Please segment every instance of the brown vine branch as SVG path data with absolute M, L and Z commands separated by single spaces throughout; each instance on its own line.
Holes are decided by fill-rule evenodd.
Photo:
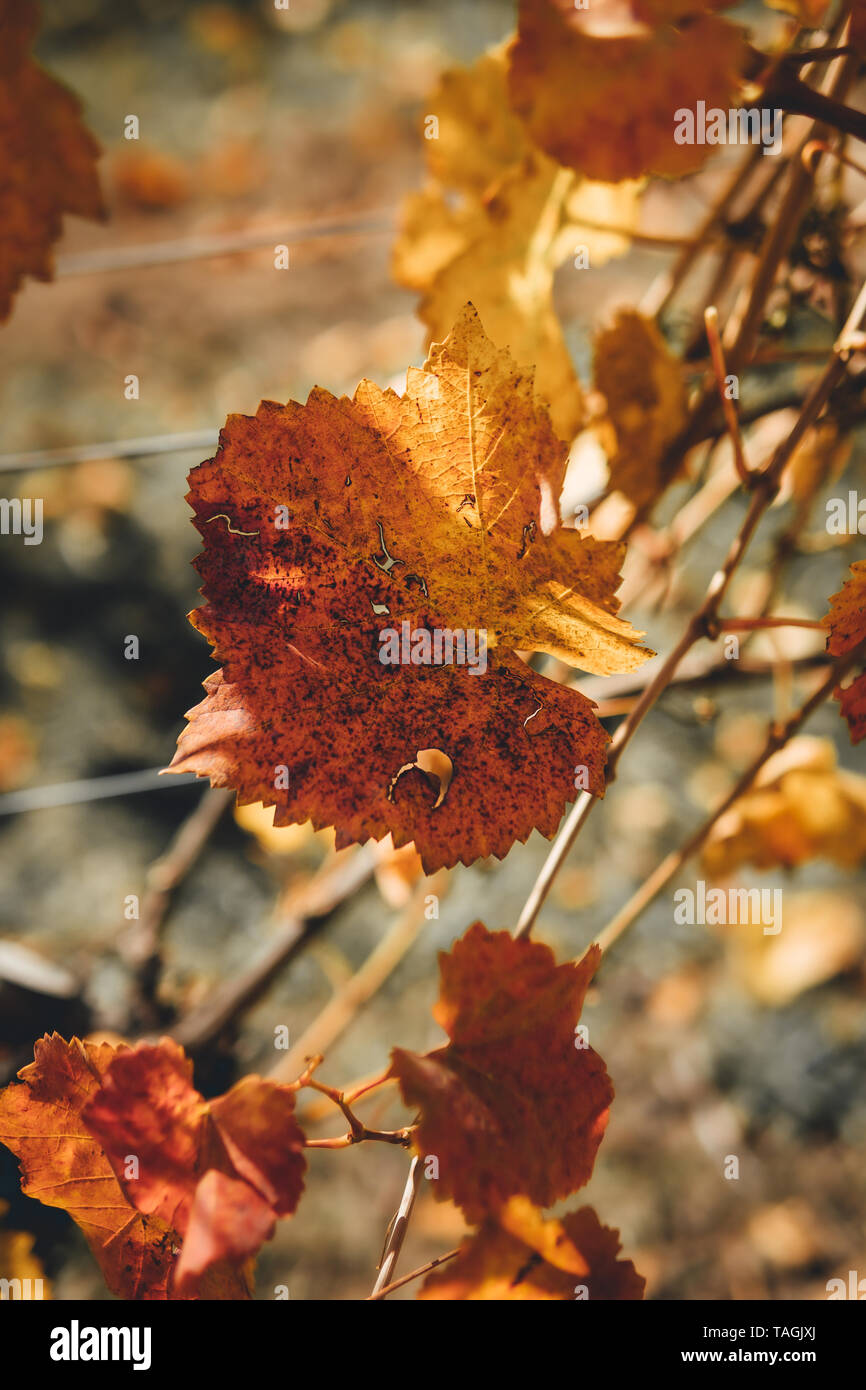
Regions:
M 359 1010 L 374 995 L 412 946 L 424 924 L 425 898 L 431 894 L 438 896 L 444 891 L 448 880 L 447 871 L 441 871 L 419 882 L 408 905 L 360 968 L 333 996 L 295 1044 L 270 1071 L 269 1078 L 279 1082 L 295 1076 L 307 1055 L 327 1052 L 350 1024 Z
M 134 1006 L 139 1015 L 139 1023 L 156 1024 L 155 994 L 161 964 L 160 943 L 163 926 L 174 894 L 198 860 L 217 824 L 234 797 L 232 790 L 207 788 L 191 813 L 182 823 L 165 852 L 150 865 L 146 877 L 146 889 L 140 905 L 140 916 L 121 945 L 122 953 L 134 967 L 136 997 Z
M 310 881 L 300 889 L 290 894 L 281 909 L 281 922 L 279 928 L 247 970 L 235 980 L 230 980 L 209 999 L 182 1018 L 166 1031 L 189 1052 L 194 1052 L 215 1041 L 234 1020 L 261 997 L 276 974 L 310 939 L 315 923 L 330 914 L 337 906 L 361 887 L 371 875 L 377 862 L 377 851 L 368 845 L 352 851 L 343 851 L 327 860 Z
M 412 1160 L 404 1189 L 398 1209 L 389 1227 L 379 1267 L 378 1276 L 373 1288 L 371 1297 L 385 1297 L 404 1242 L 422 1173 L 419 1156 L 415 1156 Z
M 764 629 L 791 627 L 808 628 L 820 630 L 825 630 L 822 621 L 800 617 L 764 616 L 754 617 L 736 617 L 720 619 L 715 624 L 717 631 L 750 631 Z
M 608 757 L 606 779 L 608 785 L 614 780 L 619 759 L 646 715 L 667 687 L 684 657 L 699 640 L 712 634 L 718 619 L 718 609 L 764 515 L 778 494 L 784 469 L 808 429 L 819 416 L 835 387 L 845 375 L 848 359 L 854 348 L 866 308 L 866 285 L 865 281 L 836 344 L 830 363 L 812 389 L 790 434 L 778 447 L 768 465 L 756 475 L 748 511 L 721 567 L 710 582 L 704 600 L 688 624 L 680 640 L 667 657 L 627 718 L 619 727 L 613 739 Z M 514 932 L 516 939 L 529 935 L 542 905 L 559 870 L 596 802 L 591 793 L 583 792 L 566 819 L 531 890 Z
M 731 441 L 736 470 L 744 486 L 751 487 L 753 482 L 753 475 L 746 462 L 738 418 L 734 402 L 727 389 L 728 381 L 723 347 L 719 329 L 718 312 L 714 304 L 705 309 L 704 314 L 707 338 L 711 356 L 712 365 L 728 431 Z
M 376 1301 L 384 1298 L 401 1287 L 421 1277 L 454 1258 L 460 1253 L 460 1247 L 456 1247 L 444 1254 L 436 1257 L 409 1273 L 394 1281 L 368 1297 L 367 1301 Z
M 646 880 L 622 909 L 607 925 L 596 940 L 605 952 L 640 915 L 679 871 L 705 843 L 717 822 L 750 787 L 769 758 L 786 744 L 819 706 L 831 695 L 841 679 L 866 656 L 866 641 L 834 663 L 829 673 L 813 694 L 783 724 L 770 724 L 764 745 L 725 798 L 686 842 L 676 851 L 667 856 Z

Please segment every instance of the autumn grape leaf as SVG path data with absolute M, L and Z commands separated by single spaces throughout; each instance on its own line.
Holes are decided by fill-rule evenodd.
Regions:
M 184 1237 L 173 1285 L 182 1293 L 196 1287 L 201 1276 L 221 1262 L 240 1267 L 272 1236 L 276 1218 L 293 1214 L 301 1197 L 305 1169 L 304 1138 L 294 1114 L 294 1090 L 257 1077 L 245 1077 L 224 1095 L 208 1102 L 192 1087 L 192 1065 L 178 1045 L 165 1038 L 157 1047 L 144 1045 L 118 1053 L 107 1066 L 100 1090 L 87 1103 L 82 1116 L 88 1129 L 100 1141 L 127 1199 L 146 1217 L 156 1217 Z M 135 1172 L 130 1172 L 129 1155 L 136 1157 Z
M 612 325 L 600 333 L 595 342 L 594 385 L 605 398 L 607 413 L 598 430 L 609 455 L 611 488 L 621 491 L 639 508 L 655 500 L 671 480 L 664 469 L 665 453 L 684 425 L 686 417 L 686 392 L 679 361 L 672 355 L 656 325 L 633 309 L 621 310 Z
M 739 29 L 707 9 L 725 8 L 724 2 L 706 6 L 701 0 L 596 0 L 580 10 L 569 0 L 520 0 L 517 37 L 509 53 L 509 93 L 514 110 L 525 119 L 531 138 L 548 156 L 592 179 L 612 182 L 649 174 L 680 176 L 696 171 L 713 151 L 712 145 L 675 143 L 675 112 L 684 107 L 694 111 L 698 101 L 728 111 L 747 52 Z
M 805 26 L 811 28 L 819 28 L 829 8 L 830 0 L 765 0 L 770 8 L 786 12 L 793 15 Z
M 46 1276 L 42 1263 L 33 1253 L 35 1238 L 31 1232 L 0 1228 L 0 1267 L 9 1283 L 14 1285 L 14 1281 L 21 1281 L 23 1286 L 34 1291 L 34 1296 L 49 1300 L 52 1296 L 51 1283 Z M 0 1300 L 10 1300 L 21 1294 L 13 1288 L 8 1289 L 0 1286 Z M 7 1202 L 0 1200 L 0 1218 L 5 1219 L 10 1206 Z
M 256 417 L 230 416 L 216 457 L 192 471 L 190 499 L 206 549 L 197 562 L 207 604 L 190 618 L 211 642 L 224 669 L 206 683 L 207 698 L 191 712 L 170 770 L 209 776 L 213 785 L 236 787 L 240 801 L 276 805 L 275 825 L 304 821 L 337 827 L 337 847 L 392 833 L 396 848 L 414 840 L 426 871 L 488 855 L 502 856 L 535 827 L 550 837 L 578 787 L 601 793 L 606 736 L 584 696 L 535 674 L 511 649 L 548 651 L 598 673 L 634 669 L 650 655 L 631 626 L 615 616 L 622 548 L 558 526 L 566 452 L 533 394 L 532 377 L 488 340 L 470 304 L 444 344 L 435 345 L 422 370 L 410 369 L 404 397 L 362 381 L 352 401 L 316 388 L 305 405 L 262 403 Z M 462 635 L 475 665 L 440 646 L 440 665 L 432 662 L 432 633 Z M 447 785 L 432 786 L 418 756 L 434 749 L 451 768 Z M 408 638 L 421 633 L 411 663 Z M 483 662 L 479 631 L 487 633 Z
M 602 1225 L 593 1209 L 584 1207 L 557 1220 L 547 1220 L 525 1198 L 515 1197 L 462 1243 L 459 1255 L 447 1268 L 427 1276 L 418 1298 L 422 1300 L 522 1301 L 535 1300 L 641 1300 L 646 1282 L 638 1275 L 631 1260 L 616 1259 L 620 1249 L 618 1232 Z
M 496 1210 L 512 1196 L 522 1195 L 544 1208 L 588 1182 L 614 1093 L 603 1063 L 577 1028 L 585 994 L 600 959 L 599 949 L 592 946 L 580 962 L 557 966 L 548 946 L 491 932 L 479 921 L 440 960 L 440 997 L 433 1014 L 450 1037 L 449 1044 L 425 1055 L 394 1048 L 391 1066 L 407 1105 L 421 1110 L 414 1141 L 418 1154 L 438 1159 L 437 1199 L 454 1199 L 473 1223 Z
M 112 1292 L 125 1299 L 162 1300 L 180 1297 L 172 1279 L 177 1263 L 179 1233 L 160 1217 L 140 1212 L 126 1197 L 110 1163 L 82 1114 L 97 1094 L 118 1051 L 110 1045 L 65 1041 L 56 1034 L 35 1043 L 34 1061 L 19 1072 L 20 1084 L 12 1083 L 0 1093 L 0 1139 L 20 1160 L 23 1191 L 45 1204 L 66 1210 L 83 1232 Z M 211 1299 L 242 1299 L 251 1296 L 247 1275 L 224 1265 L 216 1267 L 188 1295 Z
M 508 105 L 504 45 L 483 55 L 471 68 L 447 71 L 428 105 L 438 124 L 437 137 L 425 141 L 430 183 L 406 200 L 400 233 L 392 255 L 395 279 L 424 295 L 418 310 L 433 342 L 443 340 L 468 298 L 475 303 L 494 341 L 507 346 L 518 363 L 535 365 L 537 391 L 549 406 L 555 431 L 569 441 L 578 432 L 583 416 L 582 395 L 553 305 L 553 281 L 556 268 L 580 246 L 594 269 L 629 248 L 626 236 L 598 231 L 598 226 L 630 229 L 637 218 L 637 185 L 630 183 L 616 187 L 581 180 L 536 149 Z
M 829 740 L 800 736 L 771 757 L 762 768 L 751 789 L 742 795 L 716 823 L 703 849 L 702 862 L 706 873 L 716 878 L 730 874 L 745 863 L 763 869 L 779 866 L 792 867 L 820 857 L 851 869 L 866 857 L 866 779 L 837 767 L 835 749 Z
M 96 168 L 99 146 L 81 122 L 79 100 L 31 59 L 28 53 L 38 27 L 39 11 L 33 0 L 0 0 L 0 167 L 4 172 L 0 185 L 0 321 L 10 314 L 13 296 L 26 274 L 43 281 L 52 278 L 52 245 L 61 234 L 64 212 L 97 220 L 105 215 Z
M 831 596 L 829 612 L 822 621 L 829 630 L 827 649 L 833 656 L 843 656 L 866 641 L 866 560 L 852 563 L 850 576 L 840 591 Z M 866 737 L 866 670 L 844 687 L 838 687 L 834 693 L 849 727 L 852 743 L 857 744 Z

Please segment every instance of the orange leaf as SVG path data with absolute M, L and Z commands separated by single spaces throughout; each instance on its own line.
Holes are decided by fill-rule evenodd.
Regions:
M 592 0 L 590 7 L 577 10 L 571 0 L 520 0 L 517 38 L 510 52 L 510 97 L 515 110 L 525 119 L 530 135 L 548 155 L 596 180 L 618 181 L 651 173 L 677 177 L 697 170 L 712 152 L 713 145 L 675 143 L 675 112 L 683 108 L 695 110 L 698 101 L 727 110 L 746 54 L 742 36 L 734 26 L 705 10 L 725 7 L 725 0 L 714 5 L 697 0 Z
M 418 1297 L 423 1300 L 572 1300 L 576 1298 L 596 1300 L 638 1300 L 643 1297 L 644 1283 L 631 1261 L 616 1259 L 620 1247 L 617 1231 L 601 1225 L 593 1209 L 585 1207 L 558 1220 L 547 1221 L 525 1198 L 512 1198 L 495 1219 L 490 1218 L 464 1242 L 456 1259 L 447 1268 L 428 1276 Z
M 0 190 L 0 321 L 9 315 L 13 296 L 26 274 L 45 281 L 52 277 L 52 243 L 60 237 L 64 212 L 99 220 L 105 214 L 96 169 L 99 146 L 81 122 L 79 100 L 27 56 L 38 25 L 38 6 L 30 0 L 0 0 L 0 166 L 4 173 Z
M 421 1155 L 439 1160 L 435 1196 L 456 1201 L 474 1221 L 518 1193 L 543 1208 L 588 1182 L 614 1093 L 602 1061 L 576 1032 L 586 990 L 601 956 L 593 946 L 580 962 L 557 966 L 548 946 L 490 931 L 478 921 L 440 962 L 440 999 L 433 1013 L 452 1039 L 448 1045 L 423 1056 L 395 1048 L 392 1067 L 407 1105 L 422 1109 L 414 1144 Z
M 127 1197 L 141 1213 L 157 1216 L 186 1237 L 174 1282 L 180 1291 L 194 1287 L 200 1274 L 221 1259 L 237 1265 L 256 1253 L 262 1242 L 272 1236 L 276 1217 L 294 1213 L 303 1189 L 304 1139 L 294 1115 L 295 1093 L 288 1088 L 256 1077 L 246 1077 L 223 1096 L 208 1102 L 191 1086 L 192 1066 L 178 1045 L 164 1038 L 158 1046 L 143 1045 L 119 1053 L 107 1068 L 101 1089 L 84 1109 L 84 1122 L 102 1144 Z M 136 1176 L 127 1176 L 129 1156 L 137 1158 Z
M 822 620 L 824 626 L 829 629 L 827 648 L 832 655 L 843 656 L 866 640 L 866 560 L 852 563 L 850 576 L 841 590 L 830 597 L 830 610 Z M 866 671 L 846 686 L 837 688 L 833 694 L 840 703 L 841 713 L 848 723 L 852 742 L 857 745 L 866 735 Z
M 56 1034 L 35 1043 L 35 1060 L 19 1072 L 21 1085 L 13 1083 L 0 1093 L 0 1140 L 20 1159 L 23 1191 L 45 1204 L 66 1210 L 83 1232 L 111 1291 L 125 1299 L 164 1300 L 178 1297 L 171 1277 L 177 1263 L 178 1234 L 160 1217 L 141 1213 L 128 1201 L 107 1158 L 83 1119 L 83 1110 L 96 1095 L 117 1051 L 109 1044 L 92 1045 L 73 1039 L 68 1043 Z M 236 1299 L 249 1297 L 248 1284 L 242 1273 L 222 1266 L 189 1295 L 217 1299 Z
M 316 388 L 305 405 L 262 403 L 256 417 L 230 416 L 216 457 L 192 472 L 190 499 L 206 549 L 197 562 L 208 604 L 191 616 L 225 668 L 206 683 L 207 698 L 191 712 L 170 770 L 192 771 L 238 790 L 240 801 L 276 805 L 275 826 L 305 821 L 337 827 L 337 848 L 391 833 L 397 849 L 414 840 L 426 871 L 488 855 L 502 856 L 535 827 L 552 836 L 578 784 L 600 795 L 607 737 L 585 697 L 539 676 L 513 654 L 513 649 L 550 651 L 597 673 L 636 668 L 650 655 L 633 628 L 615 616 L 622 548 L 560 527 L 557 513 L 567 454 L 533 394 L 532 377 L 488 341 L 470 304 L 445 343 L 434 346 L 423 370 L 410 369 L 404 397 L 363 381 L 351 401 Z M 422 756 L 433 752 L 450 775 L 433 788 Z

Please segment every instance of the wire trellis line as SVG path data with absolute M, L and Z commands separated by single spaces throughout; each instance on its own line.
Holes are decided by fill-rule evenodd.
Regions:
M 71 805 L 154 790 L 169 790 L 174 787 L 203 781 L 193 773 L 184 773 L 163 777 L 161 768 L 152 768 L 141 771 L 110 775 L 46 786 L 18 790 L 0 795 L 0 816 L 11 815 L 31 811 Z
M 130 246 L 110 247 L 58 256 L 55 266 L 56 277 L 64 277 L 131 269 L 141 269 L 195 260 L 229 256 L 269 246 L 297 244 L 325 237 L 394 231 L 397 208 L 375 209 L 352 217 L 344 216 L 321 219 L 313 222 L 222 234 L 200 235 Z
M 217 446 L 220 432 L 216 429 L 204 429 L 102 442 L 4 454 L 0 454 L 0 472 L 24 471 L 111 458 L 137 458 L 176 452 L 208 450 Z

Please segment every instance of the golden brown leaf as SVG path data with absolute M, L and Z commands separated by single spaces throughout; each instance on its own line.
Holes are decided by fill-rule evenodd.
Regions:
M 655 324 L 632 309 L 620 310 L 613 325 L 600 333 L 595 343 L 594 380 L 596 388 L 605 398 L 608 413 L 601 426 L 602 439 L 611 434 L 608 443 L 610 458 L 610 486 L 626 495 L 638 508 L 655 500 L 671 480 L 662 467 L 666 450 L 682 429 L 686 418 L 686 393 L 680 363 L 671 353 Z
M 746 990 L 765 1007 L 784 1008 L 804 992 L 856 967 L 862 959 L 865 937 L 862 913 L 850 897 L 837 891 L 816 890 L 797 894 L 785 893 L 781 919 L 774 924 L 779 930 L 765 933 L 759 923 L 743 922 L 718 928 L 735 975 Z
M 484 54 L 470 69 L 448 71 L 429 103 L 439 122 L 439 137 L 426 142 L 428 168 L 435 182 L 406 201 L 400 234 L 394 249 L 393 267 L 397 280 L 423 293 L 419 311 L 433 341 L 443 340 L 468 298 L 475 302 L 493 340 L 508 347 L 519 364 L 535 366 L 537 391 L 549 406 L 554 427 L 561 438 L 572 439 L 583 419 L 582 393 L 552 304 L 554 270 L 581 245 L 586 248 L 593 268 L 629 246 L 623 236 L 601 233 L 584 222 L 629 229 L 636 217 L 636 190 L 633 184 L 617 188 L 581 182 L 532 146 L 521 123 L 512 115 L 507 100 L 504 47 Z
M 363 381 L 351 402 L 315 389 L 305 406 L 263 403 L 256 417 L 230 416 L 216 457 L 192 473 L 190 498 L 207 548 L 198 563 L 208 604 L 192 617 L 224 665 L 181 738 L 172 770 L 198 772 L 216 785 L 237 787 L 241 800 L 276 805 L 275 825 L 305 820 L 337 826 L 337 847 L 392 833 L 396 848 L 414 840 L 427 870 L 504 852 L 535 827 L 550 836 L 576 792 L 576 768 L 583 765 L 589 790 L 602 791 L 606 736 L 583 696 L 538 676 L 508 649 L 550 651 L 598 672 L 635 668 L 649 655 L 635 630 L 615 616 L 620 548 L 557 525 L 566 452 L 533 395 L 532 379 L 486 338 L 475 311 L 468 305 L 445 344 L 435 345 L 423 370 L 410 370 L 404 397 Z M 487 633 L 486 669 L 456 662 L 382 664 L 383 633 L 455 632 Z M 418 756 L 435 749 L 451 764 L 452 776 L 434 791 Z
M 702 854 L 704 869 L 714 877 L 724 876 L 748 862 L 759 868 L 792 867 L 815 858 L 826 858 L 845 867 L 855 867 L 866 855 L 866 779 L 837 768 L 834 746 L 828 741 L 804 736 L 793 740 L 767 761 L 750 791 L 746 792 L 715 825 Z
M 675 143 L 675 113 L 681 108 L 695 109 L 698 101 L 728 110 L 746 54 L 740 30 L 712 13 L 700 0 L 594 0 L 587 8 L 577 9 L 571 0 L 520 0 L 517 37 L 510 51 L 509 87 L 512 104 L 526 122 L 531 138 L 551 157 L 593 179 L 613 182 L 650 173 L 678 177 L 700 168 L 714 146 Z
M 557 966 L 548 946 L 511 937 L 507 932 L 491 933 L 479 921 L 440 960 L 440 997 L 433 1014 L 451 1038 L 447 1045 L 423 1056 L 394 1048 L 392 1066 L 406 1104 L 422 1111 L 414 1137 L 415 1150 L 425 1159 L 435 1155 L 439 1167 L 433 1194 L 440 1200 L 453 1199 L 473 1222 L 496 1210 L 512 1196 L 525 1195 L 542 1208 L 576 1190 L 589 1179 L 614 1092 L 602 1061 L 577 1029 L 585 994 L 601 956 L 593 946 L 580 962 Z
M 498 1300 L 517 1301 L 540 1300 L 638 1300 L 643 1297 L 644 1283 L 631 1261 L 616 1259 L 620 1248 L 618 1232 L 601 1225 L 593 1209 L 584 1207 L 557 1220 L 548 1220 L 524 1198 L 512 1198 L 494 1218 L 490 1218 L 462 1244 L 459 1256 L 444 1269 L 428 1276 L 418 1297 L 423 1300 Z
M 0 0 L 0 167 L 4 171 L 0 188 L 0 321 L 9 315 L 14 295 L 26 274 L 47 281 L 53 272 L 52 246 L 61 234 L 64 212 L 95 219 L 105 215 L 96 169 L 99 146 L 81 122 L 79 100 L 27 56 L 38 26 L 38 6 L 30 0 Z

